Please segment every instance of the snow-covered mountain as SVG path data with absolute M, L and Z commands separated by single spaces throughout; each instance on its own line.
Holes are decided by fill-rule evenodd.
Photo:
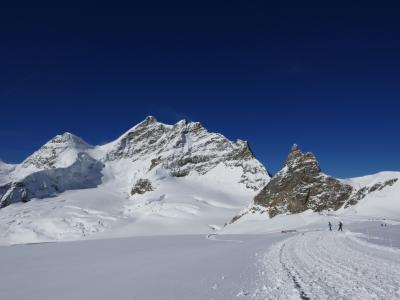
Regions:
M 135 171 L 128 175 L 130 184 L 144 177 L 149 176 L 161 170 L 165 170 L 173 177 L 184 177 L 195 174 L 204 175 L 219 166 L 231 171 L 237 169 L 240 173 L 240 180 L 237 182 L 252 190 L 256 191 L 263 187 L 269 180 L 268 174 L 264 167 L 254 157 L 247 142 L 239 140 L 235 142 L 230 141 L 221 134 L 209 133 L 200 123 L 183 120 L 173 125 L 167 125 L 157 122 L 154 117 L 148 117 L 137 125 L 113 142 L 96 148 L 89 153 L 109 166 L 109 170 L 114 176 L 120 172 L 122 163 L 126 168 L 127 165 Z
M 294 144 L 285 162 L 283 167 L 255 197 L 253 203 L 242 211 L 229 222 L 227 232 L 237 232 L 260 230 L 258 220 L 262 223 L 265 229 L 275 223 L 271 219 L 278 215 L 289 215 L 306 213 L 301 215 L 306 217 L 301 222 L 306 223 L 312 219 L 308 214 L 314 212 L 340 216 L 357 215 L 363 217 L 400 219 L 400 172 L 383 172 L 363 177 L 347 179 L 338 179 L 323 173 L 315 156 L 311 152 L 303 153 L 298 146 Z
M 234 143 L 220 134 L 208 132 L 200 123 L 183 120 L 173 125 L 167 125 L 159 122 L 153 117 L 148 117 L 111 143 L 93 147 L 69 132 L 53 138 L 19 165 L 1 168 L 0 205 L 0 226 L 4 239 L 16 242 L 20 240 L 72 239 L 112 229 L 115 235 L 203 232 L 218 228 L 250 202 L 256 193 L 267 184 L 270 178 L 265 168 L 253 155 L 247 142 L 239 140 Z
M 35 172 L 44 170 L 69 167 L 77 160 L 78 153 L 86 151 L 92 147 L 80 138 L 68 132 L 61 135 L 56 136 L 27 158 L 19 165 L 18 165 L 13 173 L 14 179 L 21 179 L 26 176 Z
M 200 123 L 183 120 L 173 125 L 162 124 L 153 117 L 148 117 L 113 141 L 104 145 L 92 146 L 70 133 L 56 136 L 20 164 L 12 165 L 0 162 L 0 243 L 12 243 L 76 239 L 92 236 L 97 238 L 138 235 L 180 234 L 209 233 L 220 229 L 225 233 L 262 232 L 280 224 L 279 215 L 299 214 L 291 221 L 310 219 L 309 214 L 313 212 L 395 218 L 399 216 L 400 172 L 385 172 L 365 177 L 343 180 L 334 178 L 323 173 L 313 153 L 303 153 L 296 144 L 292 149 L 282 169 L 271 179 L 266 169 L 254 156 L 247 142 L 239 140 L 232 142 L 221 134 L 208 132 Z

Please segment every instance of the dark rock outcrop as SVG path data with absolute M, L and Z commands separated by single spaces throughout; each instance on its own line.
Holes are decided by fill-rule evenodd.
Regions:
M 145 194 L 146 192 L 153 191 L 153 188 L 150 180 L 146 179 L 139 179 L 135 184 L 131 191 L 131 195 L 140 194 Z
M 254 205 L 260 205 L 267 208 L 270 217 L 280 214 L 289 213 L 299 213 L 309 209 L 317 212 L 325 210 L 336 210 L 342 206 L 352 195 L 353 189 L 350 185 L 344 183 L 332 177 L 323 174 L 318 162 L 313 154 L 309 152 L 303 154 L 297 145 L 294 144 L 282 170 L 277 173 L 255 198 Z

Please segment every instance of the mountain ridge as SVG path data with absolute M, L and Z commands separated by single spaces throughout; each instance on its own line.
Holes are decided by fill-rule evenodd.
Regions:
M 271 177 L 267 170 L 255 157 L 248 142 L 241 140 L 231 141 L 221 134 L 210 132 L 200 123 L 183 120 L 171 125 L 158 122 L 156 118 L 149 116 L 109 143 L 93 146 L 69 132 L 55 136 L 21 163 L 16 165 L 0 164 L 0 243 L 10 243 L 79 239 L 91 236 L 97 237 L 166 234 L 185 234 L 219 232 L 231 227 L 233 231 L 244 222 L 257 220 L 263 222 L 283 214 L 301 214 L 308 211 L 324 213 L 360 213 L 374 215 L 377 210 L 383 215 L 388 213 L 388 206 L 396 207 L 393 198 L 399 187 L 400 172 L 389 172 L 352 179 L 337 179 L 323 173 L 315 156 L 310 152 L 303 153 L 297 145 L 293 146 L 281 170 Z M 387 199 L 382 202 L 375 201 L 378 197 Z
M 73 165 L 81 156 L 108 166 L 109 173 L 113 173 L 112 169 L 118 169 L 118 163 L 122 161 L 127 165 L 131 164 L 131 170 L 124 169 L 127 178 L 134 172 L 136 177 L 145 177 L 155 168 L 167 170 L 172 177 L 185 177 L 195 172 L 203 176 L 221 163 L 227 168 L 242 168 L 241 180 L 237 183 L 245 185 L 247 189 L 258 190 L 269 180 L 268 173 L 262 164 L 256 160 L 247 142 L 239 140 L 232 142 L 220 134 L 208 132 L 199 122 L 190 122 L 182 120 L 173 125 L 169 125 L 158 122 L 155 117 L 149 116 L 111 142 L 100 146 L 94 146 L 90 145 L 82 139 L 68 132 L 56 136 L 51 139 L 7 174 L 4 171 L 3 182 L 8 179 L 9 188 L 14 185 L 21 186 L 26 177 L 32 178 L 37 174 L 41 178 L 42 171 L 49 170 L 66 169 Z M 63 184 L 58 180 L 50 180 L 55 187 L 51 188 L 42 182 L 38 185 L 42 188 L 41 198 L 54 195 L 54 191 L 64 191 Z M 2 207 L 11 203 L 19 202 L 17 198 L 5 199 L 11 194 L 3 191 L 0 196 Z M 25 202 L 29 200 L 26 195 L 38 195 L 32 191 L 21 196 L 21 201 Z M 139 178 L 132 180 L 130 185 L 134 186 Z M 120 176 L 114 174 L 114 178 Z M 6 189 L 4 183 L 2 189 Z

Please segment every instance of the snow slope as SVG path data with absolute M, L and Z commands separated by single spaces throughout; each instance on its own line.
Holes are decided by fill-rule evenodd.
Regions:
M 18 245 L 11 247 L 0 247 L 0 299 L 30 299 L 34 300 L 73 299 L 146 299 L 150 300 L 157 299 L 173 300 L 184 299 L 246 299 L 245 295 L 256 288 L 258 264 L 256 254 L 262 255 L 268 245 L 283 238 L 279 235 L 266 238 L 257 236 L 235 236 L 233 241 L 224 241 L 224 237 L 214 240 L 206 239 L 204 235 L 182 235 L 180 236 L 135 237 L 120 239 L 38 244 L 30 245 Z
M 159 180 L 156 190 L 133 198 L 128 196 L 111 182 L 101 185 L 97 188 L 72 191 L 68 191 L 52 198 L 32 200 L 26 203 L 19 203 L 8 206 L 0 210 L 0 244 L 63 240 L 73 240 L 91 237 L 100 238 L 143 235 L 210 233 L 224 226 L 225 221 L 231 218 L 252 200 L 253 194 L 243 187 L 218 179 L 218 173 L 215 169 L 216 174 L 210 174 L 203 176 L 195 175 L 184 178 L 170 178 Z
M 392 186 L 386 186 L 380 190 L 379 189 L 368 193 L 365 197 L 354 206 L 341 210 L 340 213 L 347 214 L 355 214 L 363 216 L 367 216 L 400 220 L 400 172 L 382 172 L 372 175 L 344 180 L 358 190 L 362 188 L 368 188 L 370 191 L 375 189 L 373 187 L 385 182 L 396 180 Z
M 0 186 L 4 184 L 5 184 L 11 180 L 10 176 L 11 172 L 15 169 L 16 166 L 11 164 L 8 164 L 4 162 L 0 159 Z
M 323 216 L 320 220 L 306 226 L 293 233 L 271 233 L 259 235 L 175 235 L 136 237 L 70 242 L 17 245 L 9 247 L 0 247 L 0 299 L 149 299 L 340 299 L 398 299 L 400 290 L 400 252 L 399 225 L 381 227 L 379 222 L 368 220 L 357 220 L 345 219 L 345 232 L 328 231 L 325 220 L 338 221 L 332 216 Z M 359 232 L 360 228 L 370 230 L 376 229 L 376 240 Z M 386 245 L 385 235 L 393 239 L 393 246 Z M 82 215 L 86 213 L 77 211 Z
M 384 247 L 378 247 L 359 239 L 351 232 L 342 233 L 338 232 L 313 231 L 298 234 L 274 245 L 265 254 L 262 260 L 264 272 L 261 276 L 263 284 L 255 299 L 261 299 L 398 299 L 400 295 L 400 249 L 395 249 Z

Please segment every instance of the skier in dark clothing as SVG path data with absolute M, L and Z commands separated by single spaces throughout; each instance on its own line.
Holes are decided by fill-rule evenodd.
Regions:
M 343 231 L 343 227 L 342 229 L 343 224 L 340 220 L 339 223 L 338 231 Z
M 332 226 L 331 222 L 328 222 L 329 230 L 332 231 Z

